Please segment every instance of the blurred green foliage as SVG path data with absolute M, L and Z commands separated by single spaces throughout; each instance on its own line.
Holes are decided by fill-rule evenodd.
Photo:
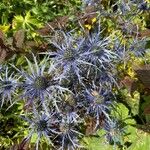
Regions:
M 23 108 L 23 103 L 19 103 L 12 106 L 12 107 L 7 110 L 7 109 L 9 105 L 6 104 L 0 111 L 0 128 L 1 126 L 0 133 L 0 149 L 8 149 L 14 144 L 19 144 L 23 138 L 27 135 L 27 124 L 22 120 L 20 116 L 24 113 Z
M 0 4 L 0 15 L 1 13 L 0 20 L 0 29 L 7 33 L 8 34 L 12 35 L 13 32 L 18 30 L 21 29 L 25 29 L 30 33 L 29 36 L 34 37 L 35 35 L 36 34 L 32 32 L 36 30 L 34 29 L 40 28 L 46 23 L 51 20 L 58 16 L 61 16 L 70 15 L 76 10 L 79 8 L 81 2 L 78 0 L 50 0 L 52 1 L 46 0 L 20 0 L 22 1 L 14 0 L 2 0 Z

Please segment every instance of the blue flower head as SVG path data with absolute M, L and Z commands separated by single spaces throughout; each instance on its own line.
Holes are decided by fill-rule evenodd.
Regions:
M 66 78 L 66 77 L 70 71 L 71 72 L 75 75 L 77 76 L 79 82 L 82 82 L 82 78 L 81 74 L 82 74 L 81 66 L 94 66 L 92 63 L 88 62 L 88 59 L 90 54 L 88 51 L 88 49 L 83 49 L 82 46 L 84 42 L 85 38 L 81 37 L 77 38 L 72 35 L 63 33 L 64 39 L 65 40 L 61 43 L 58 42 L 54 40 L 50 42 L 57 48 L 56 52 L 51 52 L 47 53 L 52 57 L 53 56 L 52 60 L 54 61 L 54 65 L 56 69 L 60 68 L 62 69 L 62 73 L 59 78 L 59 79 Z
M 83 5 L 81 5 L 83 10 L 87 9 L 86 8 L 86 7 L 93 6 L 99 6 L 101 1 L 99 0 L 81 0 L 82 4 Z
M 19 70 L 19 69 L 15 67 L 22 76 L 23 78 L 22 89 L 23 87 L 23 92 L 21 95 L 22 98 L 27 99 L 28 104 L 32 103 L 34 99 L 35 100 L 39 101 L 43 106 L 46 111 L 46 105 L 47 99 L 51 100 L 55 100 L 57 96 L 56 93 L 61 93 L 68 90 L 69 91 L 67 88 L 64 88 L 60 86 L 57 78 L 58 78 L 53 70 L 53 69 L 52 65 L 49 64 L 47 60 L 49 59 L 45 58 L 38 64 L 36 57 L 33 54 L 34 63 L 32 63 L 26 58 L 28 65 L 28 70 Z M 50 68 L 47 67 L 50 66 Z
M 95 118 L 96 122 L 95 129 L 100 125 L 99 122 L 100 124 L 100 119 L 102 116 L 107 119 L 110 120 L 109 114 L 110 110 L 111 103 L 112 97 L 110 96 L 110 92 L 108 90 L 100 88 L 101 89 L 94 88 L 96 89 L 90 90 L 86 90 L 85 96 L 85 100 L 86 99 L 88 104 L 87 109 L 87 114 Z
M 88 63 L 93 64 L 90 66 L 82 67 L 83 72 L 83 76 L 88 80 L 88 79 L 91 80 L 91 77 L 101 83 L 101 84 L 105 82 L 105 83 L 108 82 L 112 84 L 116 84 L 116 80 L 113 73 L 115 69 L 116 58 L 117 59 L 118 59 L 118 55 L 111 46 L 112 45 L 112 41 L 110 37 L 102 37 L 100 29 L 98 29 L 98 30 L 92 33 L 88 36 L 87 37 L 82 45 L 82 49 L 85 50 L 88 55 L 87 54 L 87 58 L 86 58 Z
M 99 28 L 98 31 L 96 31 L 89 35 L 86 39 L 83 45 L 83 49 L 86 49 L 87 53 L 88 51 L 90 55 L 88 55 L 89 57 L 90 62 L 94 64 L 94 65 L 98 65 L 98 67 L 105 68 L 105 63 L 110 64 L 111 66 L 111 62 L 118 57 L 117 56 L 112 50 L 109 46 L 112 41 L 109 36 L 104 38 L 101 36 L 101 32 Z
M 33 116 L 29 117 L 31 118 L 27 117 L 23 118 L 25 120 L 30 124 L 29 129 L 29 134 L 26 139 L 28 140 L 29 139 L 35 134 L 37 135 L 36 144 L 36 150 L 38 150 L 39 144 L 40 141 L 42 137 L 46 138 L 46 139 L 51 146 L 53 146 L 53 144 L 51 140 L 51 136 L 52 138 L 54 131 L 55 133 L 55 127 L 54 127 L 57 122 L 57 120 L 55 120 L 54 114 L 47 114 L 43 112 L 39 113 L 35 110 L 32 112 L 34 112 Z
M 140 57 L 144 56 L 144 55 L 146 52 L 146 38 L 141 39 L 139 40 L 140 39 L 135 39 L 130 42 L 129 49 L 136 57 Z
M 105 123 L 104 128 L 106 132 L 106 135 L 105 135 L 108 142 L 115 145 L 117 144 L 121 144 L 123 135 L 125 134 L 125 127 L 124 127 L 120 124 L 122 123 L 118 121 L 113 119 L 114 120 L 107 120 Z
M 2 70 L 2 71 L 0 75 L 0 90 L 1 102 L 1 106 L 2 108 L 3 104 L 8 102 L 9 100 L 11 104 L 12 102 L 12 97 L 18 94 L 16 94 L 16 89 L 18 85 L 18 81 L 20 77 L 13 72 L 11 73 L 9 72 L 9 68 L 5 66 L 3 67 L 6 69 Z
M 76 126 L 78 126 L 78 123 L 76 121 L 72 120 L 72 117 L 68 116 L 68 114 L 64 116 L 63 116 L 60 123 L 59 124 L 59 128 L 56 135 L 57 139 L 58 146 L 59 145 L 60 145 L 59 149 L 62 150 L 70 149 L 74 150 L 78 148 L 79 148 L 83 147 L 79 144 L 79 137 L 83 136 L 82 135 L 80 132 L 76 131 Z

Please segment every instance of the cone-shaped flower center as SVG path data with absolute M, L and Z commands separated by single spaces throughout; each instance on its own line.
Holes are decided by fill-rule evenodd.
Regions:
M 12 87 L 11 83 L 12 85 L 12 82 L 10 81 L 3 81 L 2 85 L 3 85 L 5 90 L 10 90 Z
M 98 91 L 93 91 L 92 94 L 94 97 L 94 104 L 95 102 L 98 106 L 98 104 L 102 104 L 104 101 L 104 97 L 97 92 Z
M 95 103 L 98 104 L 102 104 L 104 101 L 104 97 L 100 95 L 98 96 L 96 96 L 95 99 Z
M 40 131 L 45 131 L 47 128 L 47 120 L 40 120 L 37 125 L 37 130 Z
M 46 78 L 42 76 L 38 76 L 40 77 L 36 77 L 34 81 L 34 86 L 36 89 L 43 90 L 47 88 L 48 86 L 48 82 Z
M 115 136 L 117 132 L 117 130 L 113 129 L 110 130 L 110 135 L 113 136 Z
M 65 134 L 69 131 L 70 127 L 69 128 L 69 124 L 65 123 L 62 123 L 60 126 L 60 131 Z
M 64 59 L 70 61 L 76 60 L 75 59 L 76 55 L 75 51 L 71 50 L 73 49 L 69 49 L 65 51 L 64 54 Z

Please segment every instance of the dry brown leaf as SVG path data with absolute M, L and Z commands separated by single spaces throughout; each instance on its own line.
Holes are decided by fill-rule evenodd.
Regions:
M 95 129 L 96 125 L 96 119 L 92 117 L 88 116 L 86 119 L 86 126 L 85 135 L 88 135 L 86 136 L 94 134 L 96 132 L 97 128 L 100 128 L 98 127 L 103 126 L 105 117 L 104 116 L 103 114 L 99 119 L 99 126 L 96 128 Z
M 42 28 L 36 31 L 41 35 L 44 36 L 45 35 L 49 35 L 49 34 L 54 32 L 54 30 L 58 29 L 62 29 L 66 28 L 68 20 L 69 20 L 69 17 L 67 16 L 61 16 L 63 17 L 58 17 L 53 21 L 49 22 Z
M 134 69 L 137 75 L 138 79 L 142 82 L 145 87 L 146 88 L 150 88 L 150 64 L 146 64 L 148 65 L 139 66 L 138 68 Z
M 13 37 L 13 46 L 16 48 L 23 48 L 24 41 L 25 37 L 25 32 L 22 28 L 22 30 L 18 30 L 17 33 L 16 31 Z
M 7 54 L 6 50 L 2 49 L 0 49 L 0 63 L 4 62 L 7 56 Z
M 144 109 L 144 114 L 146 115 L 150 114 L 150 105 L 148 106 Z
M 137 82 L 129 76 L 125 76 L 123 80 L 122 79 L 120 83 L 122 87 L 122 85 L 125 86 L 127 88 L 131 95 L 133 94 L 136 89 L 137 91 Z
M 150 37 L 150 29 L 146 29 L 146 30 L 139 32 L 139 38 L 148 37 Z

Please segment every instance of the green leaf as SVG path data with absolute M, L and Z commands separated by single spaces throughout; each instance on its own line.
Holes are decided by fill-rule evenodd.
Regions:
M 127 107 L 123 104 L 122 103 L 118 103 L 116 104 L 115 105 L 115 110 L 114 108 L 111 112 L 111 116 L 117 118 L 115 119 L 121 120 L 127 124 L 135 124 L 135 120 L 131 118 L 130 114 L 129 116 L 129 111 Z
M 98 137 L 100 138 L 94 137 L 85 137 L 84 136 L 83 141 L 87 150 L 113 150 L 113 146 L 108 144 L 109 143 L 105 143 L 107 142 L 103 139 L 106 139 L 104 137 L 102 138 Z
M 34 30 L 36 28 L 41 28 L 42 27 L 42 23 L 38 20 L 32 16 L 31 15 L 30 11 L 28 11 L 25 16 L 26 17 L 24 17 L 20 15 L 14 17 L 13 22 L 13 29 L 18 30 L 23 28 L 24 29 Z
M 0 30 L 1 30 L 5 33 L 9 30 L 10 26 L 11 25 L 0 25 Z
M 130 147 L 129 150 L 149 150 L 150 148 L 150 134 L 143 132 L 140 130 L 138 130 L 137 133 L 136 138 L 134 142 Z
M 32 143 L 36 143 L 38 136 L 36 133 L 33 133 L 30 141 Z
M 126 119 L 128 116 L 129 111 L 122 103 L 118 103 L 116 104 L 115 105 L 115 109 L 112 110 L 111 115 L 116 118 L 121 119 Z
M 17 59 L 16 66 L 22 65 L 25 61 L 24 59 L 24 55 L 22 56 Z

